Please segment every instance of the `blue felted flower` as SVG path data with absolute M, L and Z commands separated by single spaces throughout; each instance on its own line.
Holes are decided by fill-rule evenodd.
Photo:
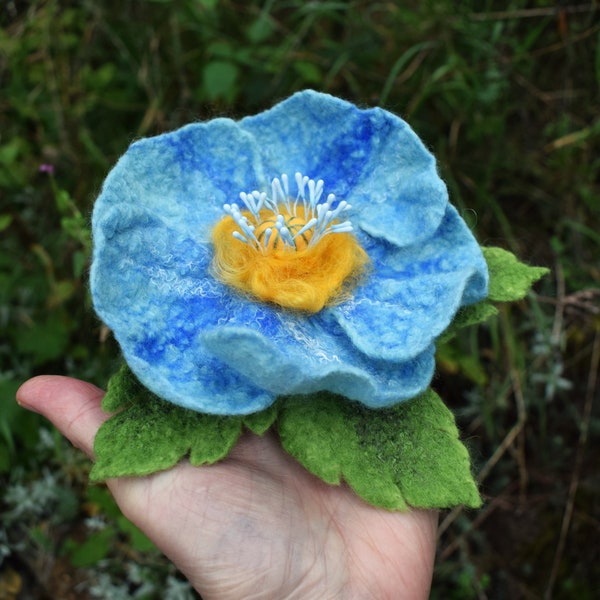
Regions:
M 271 405 L 277 396 L 327 390 L 372 407 L 385 407 L 416 396 L 427 388 L 433 375 L 436 338 L 447 328 L 459 308 L 485 298 L 489 278 L 482 252 L 463 220 L 449 203 L 446 187 L 437 174 L 434 158 L 404 120 L 380 108 L 362 110 L 345 101 L 313 91 L 303 91 L 260 114 L 237 121 L 224 118 L 189 125 L 171 133 L 134 142 L 107 178 L 93 213 L 94 252 L 91 273 L 92 296 L 98 314 L 113 331 L 129 366 L 145 386 L 165 400 L 199 411 L 218 414 L 250 414 Z M 336 244 L 336 236 L 351 236 L 369 259 L 358 277 L 344 281 L 342 293 L 313 312 L 263 299 L 225 282 L 215 265 L 215 226 L 225 218 L 235 225 L 232 241 L 262 257 L 277 245 L 292 254 L 322 243 Z M 325 259 L 319 259 L 314 269 L 317 273 Z M 294 210 L 303 215 L 297 224 Z

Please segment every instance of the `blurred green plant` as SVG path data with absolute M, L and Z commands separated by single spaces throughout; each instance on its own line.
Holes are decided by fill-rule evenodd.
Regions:
M 0 526 L 0 559 L 18 574 L 29 555 L 83 563 L 92 597 L 167 597 L 165 590 L 177 590 L 181 580 L 162 562 L 163 596 L 156 596 L 156 556 L 129 532 L 113 509 L 85 488 L 87 466 L 55 435 L 49 436 L 39 417 L 24 412 L 13 401 L 19 383 L 38 373 L 68 374 L 104 384 L 115 365 L 116 345 L 91 312 L 86 290 L 91 205 L 110 166 L 134 138 L 166 131 L 193 120 L 253 113 L 300 88 L 311 87 L 366 105 L 381 105 L 407 118 L 435 153 L 452 197 L 482 243 L 506 247 L 527 261 L 552 267 L 554 272 L 526 301 L 503 311 L 485 327 L 458 336 L 441 349 L 436 387 L 455 410 L 472 452 L 488 504 L 479 513 L 444 515 L 433 597 L 591 597 L 600 584 L 591 567 L 597 544 L 587 523 L 598 522 L 598 485 L 584 431 L 598 439 L 600 424 L 594 379 L 594 342 L 600 328 L 600 148 L 600 27 L 595 3 L 538 0 L 428 1 L 223 0 L 6 0 L 0 8 L 0 427 L 0 511 L 3 517 L 15 510 L 19 485 L 29 492 L 44 482 L 64 495 L 65 512 L 57 512 L 58 524 L 35 512 L 26 517 L 32 535 L 23 535 L 15 521 Z M 127 546 L 136 556 L 103 569 L 112 556 L 127 556 Z M 57 542 L 56 532 L 68 523 L 75 528 Z M 90 517 L 82 507 L 95 504 L 99 514 Z M 84 520 L 98 518 L 107 516 L 88 530 Z M 556 583 L 556 572 L 571 574 Z M 82 532 L 93 536 L 87 547 Z

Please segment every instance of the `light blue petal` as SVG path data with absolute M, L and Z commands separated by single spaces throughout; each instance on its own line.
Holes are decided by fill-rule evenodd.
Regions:
M 376 131 L 367 111 L 359 111 L 352 103 L 327 95 L 308 90 L 297 93 L 263 113 L 242 119 L 239 123 L 240 127 L 254 138 L 260 151 L 266 169 L 270 169 L 272 178 L 286 172 L 291 178 L 297 170 L 314 179 L 322 178 L 326 185 L 326 193 L 332 193 L 344 197 L 350 193 L 360 178 L 369 160 Z
M 211 414 L 230 415 L 249 414 L 263 410 L 272 404 L 276 398 L 273 394 L 256 386 L 246 378 L 234 370 L 229 368 L 221 361 L 206 353 L 199 352 L 194 355 L 195 363 L 192 370 L 188 372 L 184 371 L 176 361 L 169 362 L 164 360 L 159 363 L 146 361 L 140 356 L 134 354 L 126 357 L 128 365 L 146 387 L 165 400 L 192 410 Z
M 207 238 L 210 230 L 224 214 L 222 208 L 224 203 L 238 201 L 239 191 L 254 189 L 264 178 L 259 154 L 253 139 L 239 128 L 236 122 L 229 119 L 216 119 L 205 123 L 191 124 L 173 132 L 135 142 L 121 158 L 108 176 L 94 208 L 94 223 L 102 219 L 103 212 L 115 205 L 143 206 L 148 212 L 157 216 L 168 227 L 191 237 Z
M 448 204 L 446 216 L 435 235 L 424 243 L 399 249 L 374 244 L 368 249 L 373 263 L 372 273 L 366 282 L 355 290 L 353 298 L 332 310 L 333 315 L 354 346 L 371 358 L 398 361 L 404 361 L 420 354 L 448 327 L 460 307 L 483 299 L 487 296 L 488 271 L 481 249 L 454 207 Z
M 365 297 L 348 302 L 334 311 L 338 322 L 354 346 L 371 358 L 393 361 L 406 361 L 421 353 L 446 329 L 459 306 L 465 285 L 472 271 L 457 273 L 421 277 L 416 279 L 400 281 L 391 280 L 379 281 L 378 285 L 371 297 Z M 457 285 L 457 278 L 463 285 Z
M 272 178 L 284 172 L 291 176 L 298 170 L 312 178 L 325 180 L 325 193 L 332 193 L 353 205 L 353 223 L 371 235 L 401 246 L 425 239 L 435 231 L 443 217 L 448 199 L 447 188 L 437 174 L 434 158 L 407 123 L 395 115 L 378 108 L 361 110 L 349 102 L 324 94 L 308 90 L 296 94 L 267 111 L 240 121 L 240 127 L 251 134 L 260 150 L 266 171 Z
M 97 233 L 90 281 L 93 300 L 98 314 L 113 331 L 128 364 L 144 385 L 166 400 L 195 410 L 219 414 L 242 414 L 260 410 L 274 402 L 274 395 L 253 383 L 206 352 L 201 343 L 199 332 L 236 313 L 229 291 L 208 273 L 211 256 L 209 248 L 166 227 L 160 219 L 139 208 L 124 204 L 105 211 L 96 219 Z
M 364 360 L 342 341 L 336 347 L 337 353 L 332 353 L 332 337 L 325 341 L 317 329 L 315 337 L 305 326 L 290 315 L 287 326 L 296 331 L 286 341 L 285 345 L 278 344 L 276 339 L 262 335 L 260 331 L 247 327 L 226 327 L 208 331 L 202 335 L 206 347 L 213 355 L 236 368 L 240 374 L 277 395 L 308 394 L 319 391 L 329 391 L 363 403 L 367 406 L 374 408 L 389 406 L 414 397 L 424 391 L 430 383 L 434 368 L 434 345 L 427 348 L 419 356 L 400 364 L 387 361 Z

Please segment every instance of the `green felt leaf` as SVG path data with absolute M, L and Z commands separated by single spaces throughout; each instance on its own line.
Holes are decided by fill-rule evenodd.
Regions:
M 329 484 L 337 484 L 344 480 L 366 501 L 374 505 L 394 510 L 406 510 L 409 506 L 425 508 L 444 508 L 463 504 L 470 507 L 480 506 L 481 500 L 471 473 L 468 452 L 459 439 L 453 415 L 432 390 L 413 400 L 385 410 L 371 410 L 342 398 L 328 394 L 288 397 L 281 405 L 278 423 L 279 434 L 283 447 L 311 472 Z
M 141 385 L 125 365 L 111 379 L 103 404 L 105 410 L 122 409 L 103 424 L 96 435 L 94 446 L 96 461 L 90 475 L 91 480 L 97 481 L 113 477 L 145 475 L 172 467 L 187 455 L 193 465 L 211 464 L 225 457 L 236 442 L 242 431 L 243 416 L 227 417 L 203 414 L 173 405 L 157 397 Z M 266 416 L 256 416 L 254 420 L 264 422 L 268 420 Z
M 101 426 L 95 438 L 94 449 L 96 460 L 89 477 L 94 481 L 123 476 L 141 476 L 172 467 L 187 455 L 193 465 L 211 464 L 224 458 L 236 443 L 244 426 L 260 436 L 274 423 L 278 413 L 278 402 L 261 412 L 245 416 L 222 416 L 200 413 L 174 405 L 159 398 L 144 387 L 133 374 L 127 365 L 123 364 L 119 371 L 111 378 L 101 406 L 106 412 L 117 412 Z
M 197 413 L 168 403 L 146 391 L 141 402 L 139 397 L 122 411 L 114 415 L 100 427 L 95 439 L 94 450 L 96 461 L 90 475 L 91 479 L 97 481 L 113 477 L 143 475 L 170 468 L 189 453 L 192 464 L 212 463 L 225 457 L 236 442 L 241 432 L 241 418 L 225 418 Z
M 550 271 L 546 268 L 529 266 L 519 261 L 514 255 L 507 251 L 496 247 L 483 247 L 482 250 L 488 266 L 489 274 L 489 293 L 488 298 L 480 302 L 461 308 L 450 325 L 437 340 L 438 344 L 442 344 L 453 338 L 460 329 L 473 325 L 483 323 L 499 312 L 493 302 L 506 302 L 519 300 L 525 297 L 526 293 L 534 283 Z
M 461 308 L 450 325 L 441 335 L 438 339 L 436 343 L 441 344 L 448 341 L 456 335 L 457 331 L 465 327 L 481 323 L 498 314 L 498 310 L 493 304 L 486 300 Z
M 133 375 L 126 363 L 123 363 L 118 372 L 110 378 L 107 388 L 107 391 L 102 401 L 102 409 L 106 412 L 115 412 L 123 408 L 137 400 L 141 401 L 143 394 L 149 393 Z
M 521 262 L 511 253 L 498 247 L 483 247 L 482 250 L 487 263 L 490 277 L 488 300 L 500 302 L 516 301 L 524 298 L 532 284 L 548 273 L 549 269 L 542 267 L 532 267 Z
M 257 435 L 263 435 L 273 424 L 277 418 L 279 410 L 279 403 L 277 402 L 264 410 L 259 412 L 244 416 L 243 421 L 244 426 Z
M 498 309 L 492 304 L 486 301 L 484 301 L 461 308 L 457 314 L 453 324 L 456 328 L 461 328 L 483 322 L 498 314 Z

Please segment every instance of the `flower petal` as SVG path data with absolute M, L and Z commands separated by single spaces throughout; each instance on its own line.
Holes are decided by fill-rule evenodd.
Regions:
M 371 297 L 349 302 L 334 312 L 339 323 L 353 345 L 372 358 L 395 361 L 406 361 L 423 352 L 448 325 L 459 306 L 463 288 L 455 286 L 455 280 L 458 275 L 466 285 L 467 278 L 472 272 L 466 271 L 462 274 L 426 276 L 406 281 L 380 281 L 376 294 Z
M 198 332 L 217 323 L 219 319 L 231 312 L 228 304 L 230 297 L 226 289 L 207 273 L 211 255 L 207 246 L 182 236 L 147 211 L 127 205 L 117 205 L 96 215 L 95 257 L 90 278 L 92 294 L 98 314 L 113 331 L 126 360 L 141 382 L 158 395 L 176 404 L 196 410 L 220 414 L 239 414 L 259 411 L 274 402 L 274 395 L 260 388 L 206 352 L 201 343 Z
M 160 397 L 174 404 L 197 411 L 212 414 L 232 415 L 249 414 L 261 411 L 271 405 L 276 399 L 275 395 L 255 385 L 242 375 L 207 353 L 199 352 L 194 354 L 194 363 L 187 372 L 178 361 L 169 362 L 163 361 L 157 365 L 153 360 L 149 362 L 136 355 L 128 356 L 124 353 L 128 363 L 133 371 L 140 374 L 139 378 L 142 383 Z
M 363 110 L 344 100 L 310 90 L 297 93 L 266 112 L 240 120 L 240 127 L 251 134 L 259 147 L 266 170 L 275 176 L 283 172 L 290 174 L 300 171 L 315 179 L 322 178 L 325 182 L 327 191 L 351 203 L 356 216 L 352 221 L 369 234 L 399 246 L 410 244 L 428 237 L 436 230 L 444 214 L 448 198 L 446 187 L 437 174 L 434 158 L 407 123 L 395 115 L 378 108 Z
M 434 348 L 433 344 L 411 360 L 400 364 L 381 360 L 367 360 L 345 343 L 341 335 L 323 335 L 322 323 L 309 324 L 304 320 L 281 313 L 281 338 L 264 336 L 259 329 L 248 327 L 230 327 L 216 328 L 203 334 L 203 341 L 208 351 L 257 385 L 277 395 L 308 394 L 319 391 L 329 391 L 363 403 L 372 408 L 389 406 L 414 397 L 424 391 L 430 383 L 434 368 Z
M 344 100 L 310 90 L 297 93 L 263 113 L 242 119 L 239 123 L 240 128 L 252 135 L 258 145 L 265 167 L 271 170 L 273 177 L 285 172 L 291 176 L 298 170 L 314 179 L 322 178 L 325 182 L 327 192 L 346 198 L 354 187 L 368 164 L 376 132 L 368 111 L 362 111 Z
M 222 207 L 224 203 L 237 200 L 240 191 L 259 184 L 264 179 L 258 150 L 252 138 L 238 127 L 237 123 L 229 119 L 216 119 L 205 123 L 192 124 L 170 133 L 140 140 L 132 144 L 108 176 L 94 208 L 95 235 L 102 226 L 103 214 L 113 205 L 140 205 L 174 230 L 194 238 L 207 236 L 214 223 L 223 216 Z
M 353 299 L 331 310 L 335 319 L 354 345 L 369 357 L 394 361 L 404 361 L 420 354 L 447 328 L 459 308 L 485 298 L 488 281 L 487 267 L 480 248 L 454 207 L 448 205 L 445 218 L 434 237 L 424 243 L 400 249 L 391 249 L 373 245 L 368 250 L 374 264 L 372 276 L 364 285 L 356 289 Z

